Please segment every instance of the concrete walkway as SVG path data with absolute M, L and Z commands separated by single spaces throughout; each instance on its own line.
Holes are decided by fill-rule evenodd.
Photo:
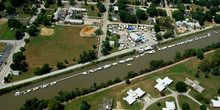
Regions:
M 151 99 L 149 102 L 145 103 L 143 104 L 145 104 L 142 110 L 146 110 L 148 107 L 154 103 L 155 103 L 160 100 L 163 99 L 170 97 L 174 97 L 175 99 L 175 100 L 177 107 L 178 110 L 181 110 L 178 99 L 178 95 L 183 95 L 188 97 L 192 100 L 197 103 L 201 106 L 202 104 L 195 99 L 191 96 L 190 97 L 189 93 L 191 90 L 190 88 L 187 92 L 183 93 L 179 93 L 170 89 L 171 88 L 166 88 L 172 93 L 168 95 L 163 97 L 155 98 Z M 208 107 L 207 110 L 209 110 Z M 144 96 L 147 97 L 149 96 Z

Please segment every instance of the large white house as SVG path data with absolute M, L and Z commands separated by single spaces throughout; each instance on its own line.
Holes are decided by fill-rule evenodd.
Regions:
M 160 78 L 156 79 L 157 84 L 154 86 L 154 88 L 161 92 L 162 91 L 174 81 L 170 79 L 171 78 L 166 77 L 163 79 Z
M 212 99 L 211 101 L 212 105 L 212 107 L 216 108 L 220 108 L 220 97 L 218 95 L 217 100 Z
M 170 101 L 167 101 L 165 102 L 166 108 L 161 109 L 163 110 L 176 110 L 176 107 L 174 101 L 168 102 Z
M 137 99 L 138 98 L 142 97 L 145 93 L 142 89 L 141 91 L 141 88 L 137 88 L 134 92 L 131 88 L 129 91 L 127 91 L 128 96 L 127 97 L 123 97 L 123 101 L 124 100 L 130 105 L 132 105 Z

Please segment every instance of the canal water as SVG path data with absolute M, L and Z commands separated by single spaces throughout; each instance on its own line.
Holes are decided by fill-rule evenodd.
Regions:
M 178 46 L 166 49 L 167 50 L 158 51 L 157 50 L 155 54 L 146 54 L 143 56 L 136 59 L 136 58 L 131 62 L 126 63 L 122 64 L 118 64 L 117 66 L 112 66 L 111 68 L 100 71 L 86 75 L 80 75 L 63 81 L 59 82 L 56 84 L 43 89 L 40 89 L 36 91 L 32 91 L 29 93 L 25 95 L 21 94 L 20 96 L 15 97 L 14 94 L 17 91 L 21 91 L 35 87 L 43 84 L 49 82 L 62 78 L 87 70 L 94 68 L 94 66 L 91 66 L 78 71 L 77 71 L 54 78 L 51 78 L 44 81 L 15 90 L 10 92 L 11 93 L 4 94 L 0 96 L 0 110 L 12 110 L 20 108 L 24 103 L 26 98 L 31 98 L 36 97 L 39 99 L 43 99 L 50 98 L 56 95 L 60 91 L 67 91 L 72 90 L 75 88 L 86 88 L 90 87 L 94 82 L 98 83 L 105 82 L 109 80 L 114 79 L 119 76 L 122 79 L 126 76 L 128 72 L 132 70 L 137 72 L 142 69 L 149 67 L 149 63 L 152 59 L 153 60 L 163 59 L 164 61 L 169 60 L 173 60 L 175 55 L 176 51 L 183 53 L 185 49 L 196 48 L 202 48 L 213 43 L 219 42 L 220 40 L 220 29 L 218 29 L 219 34 L 214 34 L 213 31 L 205 32 L 206 33 L 201 33 L 197 35 L 189 37 L 188 39 L 205 35 L 210 32 L 211 33 L 211 37 L 209 37 L 202 39 Z M 126 57 L 124 58 L 118 59 L 114 61 L 108 61 L 101 64 L 96 65 L 101 66 L 115 62 L 119 60 L 126 59 Z M 176 41 L 172 42 L 179 42 L 184 41 L 188 38 L 183 38 L 183 39 Z M 125 66 L 128 64 L 133 64 L 129 67 Z

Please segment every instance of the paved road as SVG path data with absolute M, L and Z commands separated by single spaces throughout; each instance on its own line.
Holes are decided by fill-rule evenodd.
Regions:
M 108 16 L 109 4 L 109 0 L 106 0 L 106 3 L 104 4 L 106 9 L 106 12 L 104 13 L 103 20 L 103 24 L 102 28 L 103 34 L 100 39 L 99 51 L 98 52 L 98 57 L 101 57 L 102 55 L 101 50 L 102 42 L 105 41 L 106 37 L 107 28 L 108 22 Z

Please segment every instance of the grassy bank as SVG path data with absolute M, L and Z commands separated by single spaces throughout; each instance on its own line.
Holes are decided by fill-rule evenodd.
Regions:
M 200 110 L 200 105 L 195 102 L 186 96 L 182 95 L 179 95 L 178 98 L 179 103 L 181 110 L 182 108 L 183 103 L 188 103 L 190 107 L 191 110 Z
M 154 89 L 154 85 L 156 84 L 155 79 L 158 78 L 163 78 L 167 76 L 173 80 L 174 82 L 168 87 L 175 91 L 175 84 L 179 81 L 184 81 L 187 77 L 194 80 L 195 79 L 197 80 L 202 84 L 200 85 L 206 89 L 212 89 L 209 91 L 217 91 L 218 87 L 213 88 L 208 86 L 216 83 L 216 84 L 212 86 L 220 85 L 220 82 L 215 82 L 220 80 L 220 77 L 212 76 L 210 74 L 210 77 L 215 77 L 214 79 L 210 78 L 211 79 L 206 79 L 202 76 L 199 78 L 195 78 L 195 74 L 197 70 L 197 65 L 202 61 L 196 58 L 194 58 L 186 62 L 179 64 L 167 69 L 139 78 L 132 81 L 130 85 L 124 84 L 119 85 L 97 93 L 83 97 L 78 98 L 76 99 L 72 102 L 67 104 L 65 108 L 66 110 L 71 109 L 75 110 L 79 109 L 80 105 L 80 103 L 84 100 L 88 102 L 91 106 L 91 110 L 96 110 L 98 106 L 101 102 L 103 98 L 108 98 L 108 96 L 109 96 L 114 99 L 114 108 L 120 106 L 122 107 L 117 109 L 140 109 L 144 106 L 140 106 L 143 104 L 137 102 L 133 105 L 132 106 L 128 106 L 128 104 L 122 100 L 122 97 L 126 96 L 125 92 L 130 89 L 135 89 L 139 87 L 143 89 L 146 93 L 148 93 L 154 98 L 160 97 L 160 95 L 158 91 Z M 212 55 L 214 54 L 212 53 L 209 54 L 205 56 L 207 58 Z M 165 94 L 170 94 L 169 90 L 165 90 Z M 197 107 L 193 107 L 197 104 L 195 104 L 191 107 L 197 109 Z M 184 101 L 180 100 L 182 105 Z M 212 80 L 216 79 L 215 80 L 215 81 Z M 201 75 L 203 74 L 202 72 Z M 139 106 L 136 105 L 141 105 Z
M 175 98 L 173 97 L 167 97 L 169 98 L 165 98 L 158 101 L 149 106 L 146 110 L 163 110 L 161 109 L 166 107 L 165 102 L 168 101 L 174 101 L 175 103 Z M 161 105 L 162 106 L 158 106 L 157 103 L 160 103 Z

